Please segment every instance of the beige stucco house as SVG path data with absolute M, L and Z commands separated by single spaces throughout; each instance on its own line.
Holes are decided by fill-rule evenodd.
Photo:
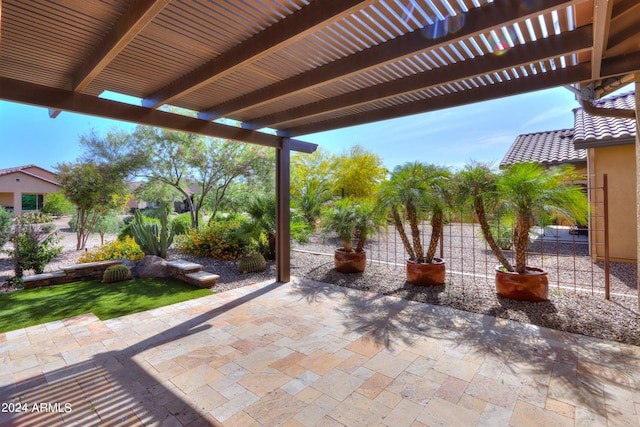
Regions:
M 635 120 L 591 115 L 585 112 L 582 108 L 574 109 L 574 122 L 575 126 L 574 145 L 575 149 L 583 149 L 587 151 L 587 163 L 592 212 L 590 220 L 590 237 L 591 253 L 594 258 L 601 260 L 604 256 L 604 207 L 603 176 L 607 174 L 608 194 L 609 253 L 611 261 L 637 262 L 637 256 L 636 173 L 636 149 L 635 145 L 636 129 Z M 601 100 L 595 106 L 602 108 L 635 109 L 635 92 L 630 92 Z
M 55 173 L 35 165 L 27 165 L 17 167 L 4 169 L 0 169 L 0 206 L 13 212 L 16 217 L 26 211 L 37 211 L 43 206 L 45 195 L 52 193 L 57 193 L 59 189 Z

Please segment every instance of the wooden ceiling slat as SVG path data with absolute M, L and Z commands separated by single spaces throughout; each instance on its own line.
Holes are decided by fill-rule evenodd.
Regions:
M 265 56 L 285 44 L 289 44 L 309 34 L 320 26 L 339 19 L 343 16 L 350 14 L 353 10 L 360 7 L 369 0 L 332 0 L 321 3 L 315 2 L 271 26 L 258 35 L 250 38 L 233 49 L 228 51 L 211 61 L 192 71 L 187 75 L 170 83 L 155 93 L 147 97 L 143 102 L 146 107 L 154 108 L 171 101 L 187 92 L 195 90 L 234 71 L 242 66 Z
M 569 28 L 569 20 L 566 8 L 560 8 L 558 11 L 558 17 L 560 29 L 561 32 L 565 32 L 571 30 L 571 28 Z
M 508 69 L 536 61 L 558 56 L 566 53 L 590 48 L 592 44 L 592 29 L 590 25 L 568 33 L 540 40 L 529 46 L 517 46 L 510 50 L 508 55 L 498 56 L 488 55 L 477 59 L 471 63 L 463 62 L 446 67 L 378 85 L 370 85 L 364 89 L 338 96 L 334 96 L 323 101 L 305 105 L 263 117 L 257 117 L 251 120 L 252 128 L 256 129 L 276 125 L 304 117 L 321 115 L 328 112 L 349 107 L 355 104 L 365 104 L 381 99 L 393 97 L 412 92 L 416 90 L 446 84 L 472 76 L 490 73 L 496 70 Z
M 106 36 L 102 43 L 94 50 L 90 57 L 85 60 L 80 68 L 76 73 L 73 79 L 72 90 L 77 93 L 82 91 L 152 20 L 171 0 L 138 0 L 120 17 L 112 29 Z M 50 115 L 53 119 L 59 114 L 60 110 L 50 111 Z
M 465 39 L 497 26 L 503 23 L 510 23 L 527 18 L 522 16 L 522 11 L 516 3 L 506 0 L 498 0 L 484 8 L 477 8 L 468 12 L 466 17 L 468 24 L 455 34 L 450 33 L 438 39 L 428 39 L 420 32 L 412 32 L 366 50 L 354 54 L 345 61 L 336 61 L 251 93 L 247 93 L 229 101 L 209 107 L 202 112 L 200 117 L 212 119 L 216 117 L 227 116 L 233 116 L 241 111 L 263 103 L 271 102 L 276 99 L 287 96 L 298 91 L 304 91 L 335 80 L 345 78 L 356 73 L 380 66 L 427 49 L 434 49 L 460 39 Z M 538 5 L 538 9 L 529 10 L 531 16 L 537 16 L 539 13 L 567 3 L 561 0 L 549 0 L 543 5 Z
M 408 105 L 403 105 L 375 111 L 370 111 L 365 114 L 347 116 L 337 119 L 314 123 L 308 125 L 282 129 L 293 137 L 349 126 L 354 126 L 387 119 L 428 112 L 446 108 L 518 94 L 574 83 L 589 78 L 590 72 L 588 65 L 583 64 L 569 69 L 560 70 L 552 75 L 539 74 L 530 77 L 525 81 L 515 80 L 495 85 L 489 85 L 472 90 L 428 99 Z

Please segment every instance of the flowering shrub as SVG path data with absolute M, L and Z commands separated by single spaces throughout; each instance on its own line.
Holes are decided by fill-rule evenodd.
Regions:
M 139 260 L 145 257 L 145 253 L 141 250 L 132 237 L 127 236 L 122 239 L 118 239 L 92 251 L 86 252 L 79 260 L 80 263 L 85 263 L 109 260 L 120 259 Z
M 234 220 L 229 221 L 218 222 L 196 229 L 192 229 L 186 234 L 182 236 L 178 236 L 178 249 L 183 252 L 192 254 L 203 257 L 208 257 L 226 260 L 236 259 L 243 255 L 245 247 L 249 244 L 247 241 L 236 236 L 236 230 L 240 225 L 240 221 Z

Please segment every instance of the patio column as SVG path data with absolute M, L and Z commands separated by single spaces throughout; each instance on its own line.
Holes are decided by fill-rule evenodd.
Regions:
M 635 143 L 636 151 L 636 193 L 637 215 L 637 222 L 639 225 L 637 228 L 637 265 L 638 277 L 637 281 L 638 289 L 638 307 L 640 310 L 640 72 L 635 74 L 635 99 L 636 121 L 636 145 Z
M 15 217 L 21 216 L 22 212 L 22 194 L 20 190 L 16 189 L 13 194 L 13 212 Z
M 282 283 L 286 283 L 290 281 L 290 154 L 291 148 L 290 139 L 286 138 L 282 138 L 280 147 L 276 149 L 276 280 Z

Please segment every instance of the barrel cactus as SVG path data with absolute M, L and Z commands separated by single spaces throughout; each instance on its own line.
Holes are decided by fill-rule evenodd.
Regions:
M 127 280 L 131 278 L 131 271 L 127 266 L 120 264 L 117 265 L 113 265 L 109 267 L 104 271 L 102 283 L 112 283 L 119 282 Z
M 245 256 L 241 258 L 238 262 L 238 271 L 243 274 L 255 272 L 263 272 L 266 268 L 266 261 L 263 255 L 258 253 L 254 253 Z

